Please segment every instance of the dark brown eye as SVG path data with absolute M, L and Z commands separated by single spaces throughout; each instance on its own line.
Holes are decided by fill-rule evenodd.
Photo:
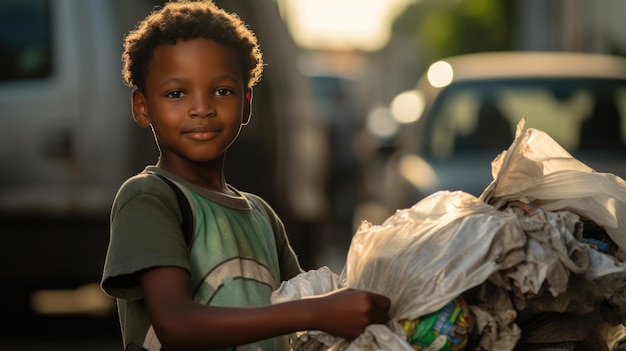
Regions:
M 165 95 L 166 97 L 175 99 L 180 98 L 185 95 L 184 94 L 182 91 L 176 90 L 177 91 L 173 91 L 169 92 Z
M 232 94 L 232 91 L 230 89 L 226 88 L 220 88 L 216 90 L 215 95 L 222 96 L 226 96 Z

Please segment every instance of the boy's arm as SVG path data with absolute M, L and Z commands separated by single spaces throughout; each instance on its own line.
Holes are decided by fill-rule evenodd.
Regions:
M 323 296 L 259 307 L 237 308 L 204 306 L 193 302 L 188 290 L 188 273 L 183 269 L 175 267 L 160 267 L 147 270 L 142 273 L 140 280 L 147 308 L 155 331 L 161 343 L 166 349 L 191 348 L 203 347 L 208 348 L 241 345 L 302 330 L 320 330 L 338 336 L 350 339 L 355 338 L 362 333 L 367 325 L 375 323 L 384 323 L 388 322 L 389 299 L 377 294 L 361 291 L 343 289 Z

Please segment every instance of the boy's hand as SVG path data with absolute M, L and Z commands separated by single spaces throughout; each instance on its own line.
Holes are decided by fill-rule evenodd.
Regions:
M 386 324 L 389 320 L 388 313 L 391 303 L 387 297 L 374 293 L 365 291 L 349 289 L 341 289 L 325 295 L 315 297 L 317 303 L 315 305 L 314 318 L 320 330 L 330 334 L 348 339 L 353 339 L 362 334 L 366 326 L 373 324 Z

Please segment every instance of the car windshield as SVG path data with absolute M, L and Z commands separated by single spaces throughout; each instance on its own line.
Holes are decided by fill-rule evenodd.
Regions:
M 441 91 L 425 119 L 427 129 L 424 150 L 427 157 L 445 159 L 462 153 L 498 152 L 508 147 L 513 140 L 516 126 L 522 117 L 526 115 L 526 127 L 543 130 L 572 154 L 590 150 L 616 152 L 625 147 L 626 133 L 626 81 L 615 79 L 522 78 L 457 82 Z

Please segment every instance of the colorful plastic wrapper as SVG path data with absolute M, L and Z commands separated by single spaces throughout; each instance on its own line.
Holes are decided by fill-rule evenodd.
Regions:
M 447 351 L 463 351 L 467 345 L 470 331 L 473 325 L 473 318 L 464 298 L 460 296 L 447 304 L 443 308 L 438 311 L 413 320 L 403 320 L 399 322 L 407 335 L 407 340 L 417 351 L 422 351 L 433 344 L 441 336 L 445 336 L 445 344 L 438 350 Z

